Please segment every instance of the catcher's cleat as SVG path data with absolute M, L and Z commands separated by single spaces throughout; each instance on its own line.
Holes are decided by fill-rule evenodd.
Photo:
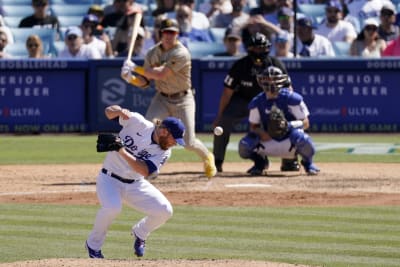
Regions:
M 135 238 L 134 247 L 135 255 L 138 257 L 142 257 L 144 255 L 145 251 L 145 240 L 140 239 L 140 238 L 135 235 L 136 240 Z
M 282 159 L 281 164 L 280 170 L 283 171 L 298 171 L 300 170 L 300 166 L 296 158 L 294 159 Z
M 248 168 L 247 173 L 251 175 L 252 176 L 259 176 L 263 175 L 264 171 L 264 169 L 258 168 L 258 167 L 254 165 L 255 166 L 252 166 L 249 170 Z
M 204 160 L 204 170 L 206 177 L 211 178 L 216 175 L 217 171 L 217 169 L 215 165 L 215 161 L 214 156 L 212 153 L 209 153 L 207 157 L 208 158 Z
M 308 162 L 306 162 L 302 160 L 301 163 L 303 166 L 307 174 L 308 175 L 312 176 L 319 175 L 317 174 L 321 171 L 320 170 L 317 166 L 312 163 Z
M 102 250 L 99 250 L 97 251 L 93 249 L 88 246 L 87 242 L 86 240 L 85 246 L 88 252 L 89 257 L 92 258 L 103 259 L 104 257 L 101 251 Z

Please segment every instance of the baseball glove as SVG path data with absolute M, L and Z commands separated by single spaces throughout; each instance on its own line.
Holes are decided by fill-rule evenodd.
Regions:
M 269 115 L 268 122 L 268 134 L 274 139 L 282 139 L 286 136 L 289 131 L 289 126 L 284 114 L 282 110 L 281 110 L 275 106 L 273 106 Z
M 109 133 L 100 133 L 98 136 L 96 150 L 97 148 L 97 152 L 98 152 L 119 151 L 124 145 L 121 139 L 117 135 Z

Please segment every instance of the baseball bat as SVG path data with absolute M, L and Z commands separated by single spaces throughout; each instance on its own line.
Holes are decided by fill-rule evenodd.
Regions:
M 135 14 L 134 22 L 132 28 L 131 39 L 129 48 L 127 58 L 128 60 L 131 59 L 135 42 L 138 34 L 138 30 L 140 26 L 140 23 L 142 19 L 142 14 L 143 13 L 139 12 Z

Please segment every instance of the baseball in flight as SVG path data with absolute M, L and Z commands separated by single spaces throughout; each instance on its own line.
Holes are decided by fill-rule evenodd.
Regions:
M 219 136 L 223 134 L 223 128 L 219 126 L 218 126 L 214 128 L 214 134 L 217 136 Z

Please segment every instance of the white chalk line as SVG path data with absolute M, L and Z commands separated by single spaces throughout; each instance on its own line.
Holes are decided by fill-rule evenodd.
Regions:
M 35 191 L 15 192 L 0 193 L 0 196 L 6 196 L 23 195 L 27 195 L 46 194 L 52 194 L 67 193 L 94 192 L 97 190 L 93 189 L 80 189 L 76 190 L 61 190 L 43 191 Z
M 273 185 L 269 184 L 263 184 L 251 183 L 253 184 L 246 183 L 242 183 L 240 184 L 225 184 L 225 187 L 232 188 L 238 188 L 259 187 L 270 187 Z

